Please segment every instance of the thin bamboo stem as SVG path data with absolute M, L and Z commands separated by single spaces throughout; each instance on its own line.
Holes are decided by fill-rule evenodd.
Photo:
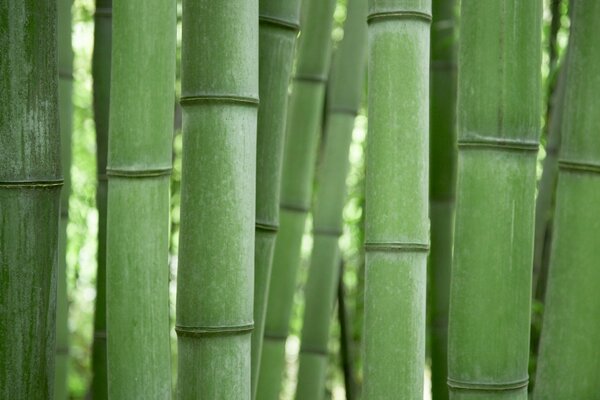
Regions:
M 597 45 L 597 39 L 600 34 L 600 3 L 588 0 L 573 1 L 571 34 L 567 59 L 563 115 L 561 128 L 562 132 L 552 247 L 536 380 L 533 398 L 537 400 L 590 399 L 598 397 L 598 381 L 600 366 L 600 321 L 596 317 L 600 302 L 597 285 L 600 280 L 597 251 L 600 245 L 600 202 L 600 142 L 597 133 L 600 128 L 600 117 L 597 112 L 600 81 L 596 68 L 600 61 L 600 49 Z
M 341 365 L 344 377 L 344 381 L 346 400 L 355 400 L 358 398 L 357 387 L 355 376 L 355 363 L 354 348 L 351 333 L 351 323 L 346 302 L 346 293 L 344 281 L 344 276 L 345 268 L 342 260 L 339 267 L 340 269 L 337 288 L 338 310 L 338 318 L 340 326 L 340 351 Z
M 455 236 L 451 285 L 448 352 L 449 365 L 448 380 L 451 399 L 527 399 L 532 263 L 537 150 L 540 130 L 541 40 L 542 1 L 491 0 L 486 2 L 466 1 L 461 2 L 461 22 L 458 87 L 458 173 Z
M 325 88 L 328 72 L 331 30 L 333 22 L 334 0 L 307 0 L 304 5 L 303 14 L 303 31 L 300 37 L 296 57 L 296 67 L 288 109 L 280 198 L 280 228 L 274 250 L 270 287 L 267 299 L 267 310 L 257 392 L 257 398 L 263 400 L 278 400 L 284 366 L 285 342 L 287 338 L 296 282 L 296 274 L 300 260 L 301 243 L 310 202 Z
M 107 187 L 106 170 L 108 147 L 108 135 L 110 92 L 112 24 L 112 0 L 97 0 L 94 18 L 94 47 L 92 60 L 93 94 L 94 117 L 96 130 L 96 150 L 97 172 L 96 204 L 98 212 L 98 235 L 96 289 L 93 344 L 92 349 L 92 373 L 91 392 L 93 400 L 103 400 L 108 399 L 106 333 L 106 241 Z
M 108 391 L 109 399 L 169 399 L 171 395 L 168 270 L 169 192 L 172 157 L 173 110 L 175 75 L 176 17 L 175 1 L 115 0 L 114 5 L 110 101 L 110 119 L 107 170 L 108 179 L 106 255 Z
M 366 268 L 365 293 L 364 380 L 363 397 L 367 399 L 422 399 L 425 355 L 425 321 L 426 265 L 429 246 L 428 198 L 429 162 L 429 76 L 431 1 L 392 0 L 369 0 L 369 133 L 366 158 L 366 202 L 365 235 Z
M 263 339 L 270 276 L 276 237 L 279 224 L 279 210 L 281 178 L 287 109 L 288 87 L 292 70 L 295 45 L 299 27 L 300 0 L 259 0 L 259 95 L 261 103 L 258 114 L 257 141 L 256 204 L 254 307 L 254 321 L 255 327 L 252 337 L 252 398 L 256 398 Z
M 178 371 L 178 399 L 251 399 L 251 335 L 253 328 L 253 306 L 256 157 L 257 112 L 259 89 L 259 0 L 220 2 L 210 0 L 183 0 L 182 75 L 183 145 L 181 199 L 181 218 L 177 299 Z
M 360 105 L 366 66 L 367 27 L 366 23 L 367 5 L 366 0 L 350 0 L 347 4 L 347 15 L 344 27 L 344 37 L 335 56 L 326 114 L 325 141 L 323 146 L 321 162 L 317 175 L 317 185 L 318 189 L 313 214 L 313 249 L 305 291 L 305 303 L 302 330 L 298 381 L 296 399 L 305 399 L 316 400 L 322 398 L 325 392 L 325 384 L 328 356 L 328 346 L 331 316 L 338 284 L 340 256 L 338 240 L 343 230 L 342 214 L 346 195 L 346 179 L 349 168 L 349 151 L 355 119 Z
M 58 104 L 58 91 L 56 2 L 48 0 L 6 0 L 0 7 L 1 34 L 0 43 L 0 172 L 0 398 L 13 400 L 50 399 L 54 396 L 56 291 L 58 266 L 58 250 L 61 177 L 60 159 L 61 155 Z

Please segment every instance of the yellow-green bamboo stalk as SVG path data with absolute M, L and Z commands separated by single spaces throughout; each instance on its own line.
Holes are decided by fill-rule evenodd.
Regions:
M 52 399 L 54 395 L 56 294 L 57 286 L 60 194 L 62 183 L 60 161 L 61 153 L 59 123 L 58 92 L 56 0 L 5 0 L 0 7 L 0 284 L 0 398 L 14 400 Z
M 61 161 L 63 172 L 64 182 L 61 194 L 61 207 L 59 233 L 59 262 L 57 288 L 56 347 L 56 368 L 54 394 L 55 399 L 59 400 L 68 399 L 68 389 L 69 341 L 68 314 L 67 271 L 66 257 L 68 214 L 70 190 L 71 142 L 72 124 L 73 53 L 71 43 L 71 12 L 72 0 L 59 0 L 57 18 L 58 24 L 58 68 L 59 84 L 58 88 L 60 128 L 61 136 Z
M 254 331 L 252 337 L 252 395 L 255 399 L 261 355 L 268 291 L 275 241 L 279 223 L 279 200 L 287 106 L 288 89 L 293 62 L 294 50 L 299 28 L 300 0 L 259 0 L 259 95 L 261 103 L 258 114 L 257 140 L 255 261 L 254 304 Z
M 598 95 L 600 88 L 600 76 L 597 72 L 597 66 L 600 62 L 600 48 L 597 44 L 597 39 L 600 35 L 600 3 L 593 0 L 578 0 L 573 2 L 571 34 L 566 67 L 567 71 L 562 126 L 562 135 L 551 255 L 536 381 L 533 398 L 539 400 L 598 399 L 600 360 L 600 320 L 596 317 L 600 306 L 598 255 L 600 244 L 600 144 L 599 136 L 600 122 Z
M 96 131 L 96 143 L 97 177 L 96 204 L 98 211 L 98 235 L 96 289 L 93 344 L 92 351 L 92 372 L 91 393 L 93 400 L 103 400 L 108 398 L 106 339 L 106 213 L 107 191 L 106 166 L 107 161 L 110 90 L 111 48 L 112 0 L 97 0 L 94 16 L 94 46 L 92 63 L 94 116 Z
M 344 37 L 335 56 L 326 114 L 325 142 L 322 153 L 321 164 L 317 173 L 318 190 L 313 215 L 313 248 L 308 278 L 305 290 L 305 305 L 302 329 L 299 372 L 296 399 L 318 400 L 324 396 L 328 354 L 329 328 L 338 285 L 340 257 L 338 240 L 343 230 L 342 214 L 346 192 L 346 178 L 349 166 L 348 152 L 351 144 L 355 118 L 360 104 L 366 67 L 367 26 L 366 22 L 367 8 L 367 0 L 349 0 L 347 4 L 347 16 L 344 25 Z
M 173 109 L 175 77 L 176 17 L 176 1 L 148 0 L 115 0 L 114 5 L 109 128 L 107 221 L 106 283 L 107 316 L 108 396 L 113 399 L 169 399 L 171 395 L 168 271 L 169 190 L 172 159 Z
M 423 395 L 423 380 L 425 356 L 425 321 L 426 265 L 429 246 L 428 195 L 429 167 L 429 76 L 431 0 L 369 0 L 369 133 L 366 158 L 366 190 L 365 245 L 366 255 L 364 365 L 364 380 L 363 398 L 368 399 L 420 399 Z
M 325 89 L 329 63 L 330 42 L 335 0 L 305 0 L 303 12 L 303 27 L 296 56 L 296 68 L 289 105 L 287 120 L 280 199 L 281 203 L 280 228 L 275 245 L 267 304 L 267 310 L 257 392 L 257 400 L 278 400 L 285 360 L 285 342 L 287 337 L 296 281 L 296 274 L 300 259 L 301 243 L 310 202 Z
M 465 1 L 461 2 L 461 21 L 458 80 L 458 161 L 457 200 L 450 305 L 448 353 L 450 399 L 527 399 L 531 289 L 531 268 L 533 257 L 533 239 L 537 152 L 540 126 L 541 100 L 541 35 L 542 1 L 499 0 L 479 1 Z
M 251 334 L 253 327 L 253 296 L 254 262 L 256 138 L 259 83 L 259 51 L 258 0 L 242 0 L 222 2 L 211 0 L 183 0 L 182 75 L 183 147 L 181 199 L 181 221 L 177 300 L 178 368 L 178 398 L 182 400 L 193 399 L 229 399 L 242 400 L 251 398 Z

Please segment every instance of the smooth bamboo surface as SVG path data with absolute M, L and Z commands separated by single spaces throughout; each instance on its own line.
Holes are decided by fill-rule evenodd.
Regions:
M 293 63 L 296 39 L 298 35 L 300 14 L 300 0 L 259 0 L 259 95 L 261 103 L 258 114 L 257 137 L 256 192 L 255 267 L 254 292 L 254 330 L 252 336 L 252 398 L 256 398 L 256 393 L 261 356 L 270 276 L 277 231 L 279 227 L 279 209 L 281 178 L 287 109 L 288 89 Z
M 431 357 L 432 398 L 436 400 L 448 399 L 447 376 L 447 362 L 448 315 L 454 220 L 456 160 L 456 49 L 455 43 L 456 27 L 456 2 L 452 0 L 433 0 L 432 6 L 433 16 L 431 31 L 430 130 L 430 192 L 431 248 L 429 259 L 429 275 L 430 281 L 429 290 Z
M 258 0 L 242 0 L 226 2 L 215 2 L 211 0 L 183 0 L 182 74 L 183 146 L 181 201 L 181 223 L 177 298 L 178 370 L 178 399 L 251 399 L 251 337 L 253 322 L 256 138 L 259 85 L 259 47 Z
M 352 139 L 355 118 L 358 112 L 363 91 L 363 83 L 366 72 L 367 30 L 366 18 L 367 12 L 367 0 L 350 0 L 347 4 L 346 20 L 344 24 L 344 36 L 335 54 L 326 113 L 325 142 L 323 146 L 321 163 L 317 171 L 317 191 L 313 214 L 313 248 L 305 291 L 305 303 L 301 339 L 298 380 L 295 399 L 319 400 L 325 395 L 325 383 L 328 361 L 328 347 L 330 324 L 338 286 L 340 258 L 338 240 L 343 231 L 343 223 L 342 212 L 345 204 L 346 190 L 346 179 L 349 167 L 348 153 Z
M 47 0 L 6 0 L 0 7 L 0 20 L 3 26 L 0 39 L 0 182 L 0 398 L 13 400 L 50 399 L 54 397 L 56 292 L 57 286 L 60 196 L 62 181 L 60 161 L 61 153 L 59 123 L 58 90 L 56 2 Z
M 598 135 L 600 127 L 600 117 L 597 112 L 600 81 L 596 66 L 600 63 L 600 49 L 597 44 L 597 39 L 600 34 L 600 3 L 592 0 L 573 1 L 571 34 L 568 57 L 562 127 L 562 143 L 560 151 L 558 181 L 551 256 L 534 396 L 535 400 L 597 399 L 599 395 L 598 391 L 600 364 L 600 321 L 597 317 L 600 306 L 598 255 L 600 244 L 600 143 Z
M 172 158 L 173 110 L 175 76 L 176 10 L 174 1 L 144 0 L 114 0 L 113 29 L 107 174 L 108 178 L 106 255 L 108 391 L 109 399 L 169 399 L 171 395 L 168 270 L 169 191 Z
M 306 218 L 310 204 L 326 82 L 329 65 L 331 34 L 335 4 L 335 0 L 306 0 L 303 6 L 303 28 L 296 55 L 296 66 L 291 95 L 289 100 L 280 195 L 280 227 L 275 246 L 267 305 L 264 333 L 264 337 L 256 398 L 262 400 L 278 400 L 284 366 L 285 343 L 288 333 L 298 266 L 300 262 L 300 253 Z
M 451 399 L 527 399 L 531 289 L 531 268 L 533 257 L 534 202 L 541 105 L 541 33 L 542 1 L 492 0 L 483 2 L 465 1 L 461 3 L 461 22 L 458 87 L 458 144 L 459 148 L 455 237 L 451 285 L 448 352 L 449 364 L 448 382 Z
M 369 62 L 369 132 L 366 159 L 366 187 L 365 242 L 366 262 L 365 295 L 364 378 L 363 399 L 421 399 L 423 395 L 425 351 L 426 264 L 429 245 L 428 196 L 429 170 L 429 73 L 431 0 L 369 0 L 368 20 Z
M 67 232 L 69 199 L 71 189 L 70 178 L 71 154 L 71 144 L 73 108 L 72 103 L 73 73 L 73 53 L 71 43 L 71 14 L 72 0 L 59 0 L 57 4 L 58 76 L 59 120 L 61 136 L 61 162 L 64 180 L 61 196 L 61 205 L 59 235 L 59 262 L 57 288 L 56 335 L 56 363 L 54 396 L 55 400 L 64 400 L 68 398 L 68 387 L 67 382 L 68 376 L 69 354 L 68 303 L 66 264 Z
M 93 101 L 96 136 L 97 181 L 96 196 L 96 204 L 98 212 L 98 233 L 96 291 L 94 322 L 94 332 L 92 350 L 92 380 L 90 389 L 93 400 L 103 400 L 108 399 L 106 333 L 106 223 L 107 183 L 106 170 L 108 147 L 108 134 L 109 116 L 112 26 L 112 0 L 97 0 L 94 16 L 94 47 L 92 61 L 93 93 Z

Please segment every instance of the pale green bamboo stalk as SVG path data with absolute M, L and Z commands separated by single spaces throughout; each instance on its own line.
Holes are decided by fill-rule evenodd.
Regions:
M 252 335 L 252 398 L 256 397 L 263 338 L 269 283 L 277 230 L 279 223 L 279 205 L 285 129 L 287 110 L 288 87 L 293 64 L 294 50 L 299 28 L 300 0 L 259 0 L 259 95 L 261 103 L 258 114 L 257 137 L 256 206 L 254 308 L 254 331 Z
M 114 0 L 114 7 L 110 101 L 110 119 L 107 170 L 108 177 L 106 279 L 107 318 L 108 396 L 114 399 L 169 399 L 171 395 L 168 273 L 169 187 L 172 161 L 173 109 L 175 77 L 176 17 L 175 1 L 147 0 Z
M 73 56 L 71 41 L 71 12 L 72 0 L 61 0 L 57 2 L 58 56 L 58 68 L 59 84 L 58 88 L 60 129 L 61 135 L 61 161 L 63 172 L 64 182 L 61 194 L 61 208 L 59 232 L 59 261 L 57 291 L 56 344 L 56 368 L 54 394 L 54 398 L 59 400 L 68 398 L 69 331 L 68 320 L 67 266 L 66 262 L 67 234 L 69 199 L 71 189 L 70 180 L 71 152 L 72 118 Z
M 448 352 L 450 399 L 527 399 L 531 289 L 536 171 L 541 105 L 541 36 L 542 0 L 491 0 L 487 1 L 462 1 L 461 6 L 461 21 L 458 88 L 458 172 L 455 238 L 451 285 Z
M 259 51 L 258 0 L 242 0 L 223 2 L 211 0 L 183 0 L 182 72 L 183 150 L 182 166 L 181 215 L 177 301 L 178 367 L 178 398 L 182 400 L 193 399 L 251 399 L 251 334 L 253 327 L 253 305 L 256 155 L 257 110 L 259 89 Z
M 455 20 L 456 2 L 452 0 L 433 0 L 432 8 L 433 16 L 431 35 L 430 142 L 430 193 L 431 251 L 429 256 L 430 280 L 430 293 L 431 321 L 430 325 L 432 398 L 436 400 L 448 399 L 447 374 L 447 359 L 448 315 L 454 220 L 456 152 L 456 71 Z
M 346 178 L 349 167 L 349 152 L 355 120 L 360 104 L 366 67 L 367 27 L 366 23 L 367 7 L 367 0 L 349 0 L 347 4 L 347 16 L 344 25 L 344 36 L 335 56 L 326 114 L 325 142 L 323 147 L 321 163 L 317 173 L 317 186 L 318 190 L 313 215 L 313 247 L 311 261 L 305 291 L 305 304 L 302 329 L 298 379 L 296 399 L 319 400 L 325 395 L 325 380 L 328 361 L 328 347 L 330 323 L 339 280 L 339 270 L 340 258 L 338 240 L 343 231 L 343 223 L 342 212 L 344 207 L 346 194 Z
M 281 212 L 280 217 L 280 227 L 275 246 L 267 305 L 263 344 L 257 391 L 257 400 L 278 400 L 284 366 L 285 341 L 287 337 L 296 281 L 296 274 L 300 260 L 301 243 L 310 202 L 320 126 L 329 62 L 330 42 L 335 0 L 305 0 L 303 12 L 303 30 L 300 37 L 296 57 L 296 68 L 288 110 L 280 199 Z
M 535 389 L 533 399 L 540 400 L 594 399 L 598 397 L 598 382 L 600 367 L 600 321 L 597 317 L 600 301 L 598 290 L 600 275 L 597 252 L 600 245 L 600 141 L 598 135 L 600 124 L 598 93 L 600 89 L 600 78 L 596 68 L 600 61 L 600 48 L 596 45 L 600 32 L 600 2 L 587 0 L 573 1 L 571 33 L 566 67 L 567 71 L 562 126 L 562 141 L 560 153 L 556 205 L 554 217 L 553 239 Z
M 0 7 L 0 118 L 0 376 L 0 398 L 13 400 L 52 399 L 54 395 L 56 291 L 57 285 L 60 196 L 62 181 L 60 161 L 61 154 L 58 105 L 58 91 L 56 2 L 48 0 L 6 0 Z
M 96 145 L 97 175 L 96 204 L 98 211 L 98 235 L 96 289 L 93 344 L 92 351 L 92 373 L 91 392 L 93 400 L 103 400 L 108 398 L 106 334 L 106 217 L 107 187 L 106 170 L 108 147 L 108 132 L 110 93 L 111 51 L 112 0 L 97 0 L 94 16 L 94 47 L 92 60 L 93 94 L 94 117 L 96 130 Z
M 428 198 L 429 162 L 429 76 L 431 0 L 369 0 L 369 132 L 366 159 L 366 190 L 365 247 L 366 253 L 364 367 L 364 380 L 363 399 L 421 399 L 423 394 L 425 351 L 425 321 L 426 265 L 429 246 Z

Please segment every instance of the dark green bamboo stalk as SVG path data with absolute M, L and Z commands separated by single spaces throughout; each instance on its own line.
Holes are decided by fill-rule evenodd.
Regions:
M 345 202 L 346 190 L 346 178 L 349 166 L 348 152 L 352 141 L 352 133 L 361 98 L 366 65 L 367 27 L 366 22 L 367 0 L 350 0 L 347 4 L 347 15 L 344 27 L 344 37 L 336 54 L 330 87 L 323 152 L 317 179 L 318 183 L 318 191 L 313 214 L 313 248 L 307 283 L 305 289 L 305 304 L 301 340 L 298 381 L 296 399 L 318 400 L 322 398 L 325 392 L 325 380 L 328 361 L 328 345 L 331 316 L 338 285 L 340 258 L 338 240 L 343 230 L 343 222 L 342 213 Z
M 456 129 L 455 125 L 456 95 L 455 0 L 432 0 L 433 19 L 431 32 L 430 131 L 430 192 L 431 250 L 429 258 L 430 278 L 431 336 L 431 351 L 432 397 L 436 400 L 448 399 L 447 374 L 447 358 L 448 316 L 451 262 L 452 258 L 455 188 L 456 150 Z
M 557 194 L 551 255 L 543 325 L 534 396 L 536 400 L 594 399 L 598 397 L 598 382 L 600 366 L 600 321 L 597 317 L 600 301 L 598 286 L 600 279 L 597 252 L 600 245 L 600 174 L 600 141 L 598 135 L 600 124 L 598 93 L 600 89 L 600 79 L 596 67 L 600 62 L 600 48 L 596 45 L 600 32 L 600 3 L 592 0 L 573 1 L 571 35 L 566 67 L 567 71 L 562 127 L 562 143 L 560 153 Z
M 109 398 L 120 399 L 169 399 L 171 394 L 168 270 L 169 190 L 172 159 L 173 106 L 175 77 L 176 19 L 175 1 L 145 0 L 115 0 L 114 5 L 114 37 L 112 49 L 109 144 L 107 166 L 108 185 L 106 254 L 108 390 Z
M 91 391 L 93 400 L 103 400 L 108 398 L 107 371 L 106 328 L 106 217 L 107 187 L 106 170 L 108 146 L 108 133 L 110 90 L 111 50 L 112 0 L 97 0 L 94 18 L 94 46 L 92 63 L 94 115 L 96 130 L 96 147 L 97 175 L 96 204 L 98 211 L 98 237 L 96 291 L 92 356 L 92 376 Z
M 338 319 L 340 326 L 340 352 L 341 366 L 344 377 L 344 381 L 346 400 L 356 400 L 358 397 L 356 380 L 355 375 L 355 363 L 354 348 L 351 333 L 351 325 L 346 300 L 346 293 L 344 281 L 344 262 L 340 260 L 340 270 L 337 287 L 338 313 Z
M 300 259 L 301 243 L 310 202 L 326 81 L 329 63 L 330 41 L 335 0 L 307 0 L 304 5 L 303 14 L 303 30 L 299 40 L 295 72 L 287 119 L 280 198 L 281 205 L 280 227 L 274 251 L 264 332 L 264 342 L 262 350 L 257 392 L 257 399 L 264 400 L 278 399 L 284 365 L 285 341 L 287 337 L 296 281 L 296 274 Z
M 541 27 L 542 1 L 490 0 L 490 1 L 462 1 L 458 88 L 458 144 L 459 148 L 456 221 L 449 318 L 449 386 L 452 399 L 527 399 L 531 286 L 531 267 L 533 251 L 534 204 L 540 112 Z
M 259 51 L 258 0 L 243 0 L 224 2 L 209 0 L 183 0 L 182 77 L 183 142 L 181 201 L 181 222 L 177 300 L 178 368 L 178 399 L 251 399 L 251 334 L 253 327 L 253 307 L 256 145 Z
M 257 142 L 255 259 L 254 316 L 255 328 L 252 337 L 252 399 L 256 396 L 263 338 L 268 289 L 276 237 L 279 223 L 279 210 L 281 178 L 287 105 L 287 93 L 293 62 L 295 44 L 299 28 L 300 0 L 259 0 L 259 96 L 262 103 L 258 113 Z
M 54 398 L 58 400 L 68 398 L 68 387 L 67 382 L 68 374 L 69 352 L 68 303 L 66 264 L 67 232 L 69 199 L 71 186 L 70 181 L 71 150 L 73 66 L 73 54 L 71 42 L 71 12 L 72 0 L 61 0 L 57 2 L 58 56 L 58 68 L 59 84 L 58 88 L 59 108 L 59 117 L 61 137 L 61 163 L 63 171 L 64 182 L 61 194 L 61 207 L 59 233 L 59 261 L 57 289 L 56 344 L 56 368 L 54 394 Z
M 58 106 L 58 91 L 56 2 L 48 0 L 6 0 L 0 8 L 0 133 L 0 398 L 13 400 L 52 399 L 54 395 L 56 288 L 57 283 L 60 194 L 62 183 L 60 160 L 61 154 Z
M 425 322 L 426 266 L 429 243 L 428 199 L 429 162 L 429 76 L 431 0 L 369 0 L 369 135 L 366 158 L 366 198 L 365 241 L 366 259 L 364 352 L 365 356 L 363 395 L 365 399 L 421 399 L 423 394 L 425 351 Z

